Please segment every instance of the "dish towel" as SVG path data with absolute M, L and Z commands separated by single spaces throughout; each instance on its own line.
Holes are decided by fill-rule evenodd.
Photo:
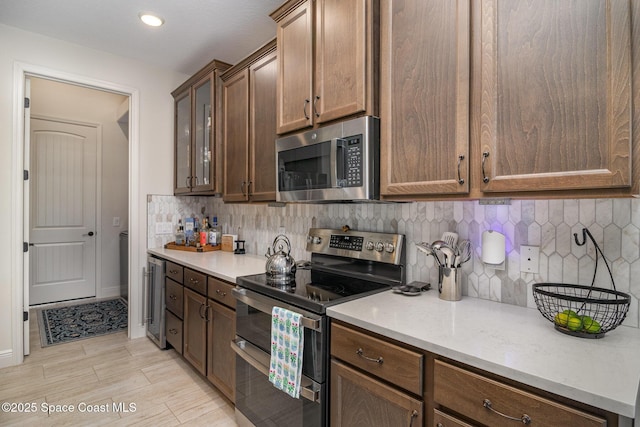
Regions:
M 301 324 L 302 315 L 286 309 L 278 307 L 273 307 L 272 312 L 271 337 L 271 353 L 269 373 L 269 380 L 277 388 L 283 391 L 294 398 L 299 398 L 302 372 L 302 360 L 304 344 L 304 339 L 303 328 Z

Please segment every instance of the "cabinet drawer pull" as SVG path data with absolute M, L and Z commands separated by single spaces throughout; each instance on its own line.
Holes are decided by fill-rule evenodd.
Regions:
M 176 335 L 177 335 L 178 332 L 177 329 L 171 328 L 170 330 L 169 328 L 169 333 Z
M 362 348 L 358 348 L 358 349 L 356 352 L 357 355 L 364 359 L 368 361 L 374 362 L 379 364 L 383 364 L 383 359 L 381 356 L 377 358 L 372 358 L 364 355 L 363 352 Z
M 177 296 L 176 296 L 172 294 L 170 294 L 169 297 L 171 300 L 176 301 L 177 301 Z
M 531 419 L 528 415 L 524 414 L 520 417 L 515 417 L 509 416 L 496 410 L 492 408 L 492 402 L 488 399 L 484 399 L 483 404 L 484 407 L 498 415 L 510 420 L 517 421 L 518 421 L 526 425 L 532 424 L 531 423 Z
M 483 181 L 484 183 L 488 183 L 489 181 L 490 180 L 488 176 L 486 176 L 485 169 L 485 163 L 488 156 L 489 158 L 490 153 L 488 151 L 484 151 L 482 154 L 482 171 Z
M 459 155 L 458 158 L 457 168 L 458 180 L 459 185 L 463 185 L 465 181 L 461 176 L 461 170 L 460 168 L 462 160 L 464 160 L 465 156 L 463 155 Z
M 438 422 L 436 426 L 437 427 L 444 427 L 444 425 L 442 423 Z
M 221 295 L 223 297 L 227 296 L 226 295 L 226 292 L 220 291 L 218 288 L 216 291 L 216 294 Z
M 194 284 L 198 284 L 199 282 L 199 280 L 192 277 L 189 279 L 190 283 Z
M 169 273 L 173 275 L 174 275 L 178 274 L 178 270 L 172 269 L 173 270 L 169 270 Z

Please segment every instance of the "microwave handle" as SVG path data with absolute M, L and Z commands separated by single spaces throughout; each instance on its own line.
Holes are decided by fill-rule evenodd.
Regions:
M 331 186 L 334 188 L 338 188 L 343 187 L 338 184 L 346 180 L 346 157 L 347 153 L 346 146 L 346 140 L 341 138 L 334 138 L 331 142 L 331 168 L 332 172 L 331 181 L 332 179 Z

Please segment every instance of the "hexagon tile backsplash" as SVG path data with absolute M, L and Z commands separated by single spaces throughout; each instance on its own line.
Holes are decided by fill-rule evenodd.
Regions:
M 203 208 L 208 217 L 216 216 L 225 233 L 239 234 L 246 242 L 247 253 L 263 255 L 283 226 L 292 244 L 292 255 L 297 260 L 307 259 L 310 255 L 305 251 L 307 230 L 311 227 L 339 228 L 346 224 L 355 230 L 403 233 L 407 240 L 407 279 L 436 283 L 438 272 L 433 259 L 416 250 L 415 243 L 435 241 L 446 231 L 456 231 L 462 239 L 470 239 L 473 245 L 473 261 L 463 265 L 463 295 L 535 308 L 531 287 L 533 283 L 552 282 L 590 285 L 595 267 L 595 249 L 591 243 L 579 247 L 574 240 L 574 232 L 581 238 L 583 228 L 588 228 L 603 251 L 612 269 L 617 290 L 631 294 L 631 306 L 624 325 L 639 327 L 640 271 L 640 199 L 512 200 L 510 205 L 481 205 L 476 201 L 456 201 L 393 203 L 323 204 L 288 204 L 283 207 L 247 204 L 224 204 L 221 199 L 208 197 L 149 195 L 148 200 L 148 248 L 157 248 L 174 239 L 173 235 L 155 235 L 155 222 L 172 222 L 176 226 L 179 217 L 200 216 Z M 481 263 L 481 235 L 484 230 L 497 230 L 506 236 L 506 270 L 496 270 Z M 539 274 L 520 273 L 520 245 L 540 247 Z M 609 276 L 604 264 L 600 261 L 595 286 L 611 288 Z

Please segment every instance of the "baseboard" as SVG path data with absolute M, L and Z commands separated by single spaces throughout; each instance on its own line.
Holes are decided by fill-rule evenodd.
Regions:
M 120 285 L 114 285 L 116 286 L 111 286 L 99 288 L 98 287 L 97 298 L 107 298 L 116 297 L 120 296 Z
M 3 368 L 13 366 L 16 364 L 14 359 L 14 355 L 12 350 L 2 350 L 4 351 L 0 351 L 0 368 Z

